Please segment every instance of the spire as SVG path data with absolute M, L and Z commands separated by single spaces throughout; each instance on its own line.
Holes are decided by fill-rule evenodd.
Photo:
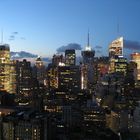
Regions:
M 87 41 L 87 46 L 85 48 L 86 51 L 91 51 L 92 50 L 89 42 L 89 30 L 88 28 L 88 32 Z

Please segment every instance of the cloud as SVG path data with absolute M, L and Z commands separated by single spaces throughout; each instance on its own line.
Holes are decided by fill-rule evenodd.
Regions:
M 8 40 L 11 41 L 15 40 L 15 36 L 14 35 L 10 35 Z
M 15 35 L 19 33 L 16 31 L 15 32 L 11 33 Z
M 8 40 L 11 41 L 15 40 L 16 38 L 16 34 L 17 36 L 18 32 L 12 32 L 12 34 L 10 35 Z
M 102 46 L 96 45 L 95 48 L 98 49 L 102 49 Z
M 98 50 L 97 49 L 96 53 L 102 53 L 102 51 Z
M 136 41 L 126 40 L 124 40 L 124 48 L 126 48 L 136 50 L 140 50 L 140 42 Z
M 68 45 L 59 47 L 56 51 L 59 52 L 65 52 L 65 50 L 70 49 L 81 50 L 82 48 L 80 47 L 82 46 L 76 43 L 71 43 L 69 44 Z
M 15 36 L 13 35 L 11 35 L 10 38 L 15 38 Z
M 19 38 L 22 40 L 26 40 L 26 38 L 24 37 Z
M 21 58 L 36 58 L 38 55 L 27 52 L 23 51 L 19 52 L 11 52 L 11 57 L 12 59 Z
M 7 40 L 11 41 L 15 40 L 15 38 L 10 38 Z

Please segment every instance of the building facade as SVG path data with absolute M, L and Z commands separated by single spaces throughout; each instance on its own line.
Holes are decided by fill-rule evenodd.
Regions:
M 131 61 L 136 63 L 137 65 L 136 72 L 135 70 L 136 80 L 139 81 L 140 79 L 140 53 L 135 52 L 137 53 L 132 53 L 131 56 Z
M 87 89 L 93 85 L 94 81 L 94 58 L 95 52 L 91 47 L 89 44 L 89 33 L 88 36 L 88 42 L 86 48 L 85 46 L 85 50 L 82 51 L 82 57 L 83 59 L 81 67 L 81 88 L 83 89 Z
M 69 50 L 66 50 L 65 53 L 65 65 L 68 66 L 74 66 L 76 63 L 76 57 L 75 50 L 73 49 Z
M 10 86 L 10 48 L 8 44 L 4 44 L 0 45 L 0 90 L 2 91 L 6 91 L 10 93 L 11 93 L 11 89 L 12 90 Z

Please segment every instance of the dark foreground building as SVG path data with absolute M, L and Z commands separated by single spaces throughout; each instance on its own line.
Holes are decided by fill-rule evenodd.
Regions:
M 1 119 L 1 133 L 0 139 L 3 140 L 48 140 L 55 139 L 51 136 L 55 136 L 53 132 L 53 131 L 55 127 L 53 127 L 49 126 L 54 124 L 50 121 L 50 120 L 46 113 L 44 114 L 43 112 L 43 114 L 39 112 L 31 111 L 21 111 L 19 112 L 13 113 L 2 118 Z

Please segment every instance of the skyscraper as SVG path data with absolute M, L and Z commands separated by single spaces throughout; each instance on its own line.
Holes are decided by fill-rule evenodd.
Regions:
M 51 124 L 49 124 L 50 119 L 48 118 L 46 113 L 43 114 L 43 113 L 32 111 L 21 111 L 14 113 L 4 117 L 2 123 L 2 130 L 1 128 L 2 133 L 0 135 L 3 140 L 24 140 L 22 139 L 31 140 L 44 140 L 48 139 L 49 135 L 49 130 L 46 128 L 51 127 Z
M 44 84 L 45 76 L 45 71 L 46 73 L 45 68 L 45 67 L 43 62 L 41 58 L 39 56 L 36 60 L 36 61 L 35 65 L 34 70 L 36 74 L 36 77 L 39 82 L 39 83 Z
M 73 49 L 69 50 L 66 50 L 65 53 L 65 64 L 66 66 L 70 66 L 75 65 L 76 61 L 76 57 L 75 50 Z
M 136 80 L 139 81 L 140 81 L 140 53 L 134 53 L 132 54 L 131 55 L 131 61 L 136 63 L 137 65 L 136 72 L 135 70 Z
M 32 91 L 33 84 L 31 83 L 33 83 L 32 72 L 31 63 L 27 61 L 26 60 L 25 58 L 24 60 L 17 63 L 17 67 L 18 81 L 18 93 L 19 95 L 23 95 L 27 97 L 30 95 L 31 95 Z
M 124 74 L 125 76 L 127 69 L 127 59 L 121 56 L 116 56 L 115 61 L 115 70 L 114 68 L 115 72 L 122 74 Z
M 123 46 L 124 48 L 123 41 L 123 37 L 121 37 L 113 41 L 112 42 L 109 46 L 109 58 L 114 58 L 116 56 L 123 56 Z
M 81 88 L 84 89 L 88 89 L 86 88 L 90 87 L 90 85 L 94 83 L 94 65 L 93 67 L 94 62 L 94 58 L 95 52 L 91 47 L 89 43 L 89 34 L 88 32 L 88 37 L 87 46 L 86 46 L 84 51 L 82 51 L 83 62 L 81 68 L 81 77 L 82 75 L 81 80 Z
M 9 93 L 13 93 L 16 94 L 17 92 L 17 85 L 18 87 L 17 80 L 17 75 L 18 77 L 17 72 L 17 61 L 15 60 L 11 60 L 10 63 L 10 82 L 9 80 L 10 84 L 10 89 Z
M 64 59 L 62 53 L 61 55 L 57 54 L 55 54 L 54 56 L 53 54 L 52 63 L 53 65 L 58 66 L 59 64 L 64 62 Z
M 123 50 L 124 44 L 123 37 L 121 37 L 113 41 L 112 42 L 109 46 L 109 73 L 114 73 L 115 71 L 115 63 L 117 60 L 115 59 L 117 59 L 121 56 L 122 58 L 123 54 L 123 52 L 124 48 Z
M 0 47 L 0 89 L 1 91 L 5 91 L 10 92 L 10 48 L 8 44 L 1 44 Z
M 80 75 L 80 70 L 79 66 L 59 66 L 58 69 L 58 89 L 70 91 L 73 91 L 80 90 L 81 86 L 80 88 L 80 79 L 81 73 Z
M 47 75 L 46 86 L 50 89 L 57 89 L 58 87 L 58 75 L 57 77 L 58 73 L 58 70 L 56 69 L 58 69 L 56 65 L 58 61 L 54 64 L 54 61 L 53 64 L 49 64 L 47 68 Z

